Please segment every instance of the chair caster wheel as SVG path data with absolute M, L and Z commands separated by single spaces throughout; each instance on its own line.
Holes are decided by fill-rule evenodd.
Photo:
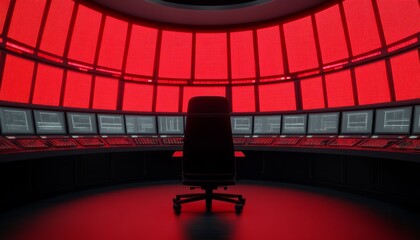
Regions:
M 244 205 L 242 204 L 236 204 L 235 206 L 235 210 L 236 214 L 238 214 L 242 213 Z
M 174 203 L 173 206 L 174 211 L 176 214 L 180 214 L 181 212 L 181 204 L 177 203 Z

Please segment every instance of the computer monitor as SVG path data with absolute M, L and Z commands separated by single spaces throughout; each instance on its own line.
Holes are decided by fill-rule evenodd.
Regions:
M 418 106 L 415 106 L 414 117 L 414 123 L 413 130 L 413 134 L 420 134 L 420 105 L 416 105 Z
M 275 134 L 276 135 L 280 134 L 281 128 L 281 116 L 279 115 L 274 115 L 272 116 L 254 116 L 254 129 L 253 133 L 255 134 L 259 134 L 264 135 L 264 134 L 271 135 Z
M 157 134 L 156 120 L 156 116 L 142 116 L 126 115 L 125 118 L 126 127 L 127 131 L 127 134 L 143 134 L 150 135 Z
M 80 113 L 70 112 L 72 113 L 67 113 L 67 121 L 69 129 L 69 133 L 72 134 L 97 134 L 97 129 L 96 118 L 94 113 Z
M 347 111 L 342 113 L 341 129 L 341 133 L 344 134 L 369 134 L 372 132 L 373 114 L 373 110 L 364 110 L 360 111 Z
M 253 120 L 252 116 L 231 116 L 231 122 L 232 134 L 235 135 L 248 135 L 252 134 L 252 120 Z
M 183 135 L 184 133 L 184 117 L 182 116 L 158 116 L 158 130 L 159 134 L 164 135 Z
M 412 107 L 401 107 L 399 108 L 395 108 L 377 109 L 376 111 L 375 130 L 375 134 L 410 134 L 411 121 Z
M 34 110 L 35 125 L 36 131 L 39 134 L 66 134 L 66 132 L 65 117 L 63 112 L 50 111 L 38 110 Z
M 308 134 L 338 134 L 339 120 L 339 112 L 331 112 L 333 113 L 329 113 L 309 114 Z
M 0 107 L 0 122 L 1 130 L 2 134 L 35 134 L 34 130 L 33 121 L 31 110 L 27 109 L 13 108 Z
M 282 134 L 306 134 L 307 116 L 306 114 L 296 114 L 292 115 L 283 115 Z
M 125 129 L 124 116 L 122 115 L 102 114 L 98 114 L 98 118 L 99 132 L 101 134 L 125 134 Z

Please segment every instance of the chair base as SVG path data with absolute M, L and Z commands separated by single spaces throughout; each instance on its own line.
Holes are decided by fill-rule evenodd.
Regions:
M 212 200 L 216 200 L 221 201 L 233 203 L 235 204 L 235 211 L 238 215 L 241 213 L 245 204 L 245 198 L 242 197 L 242 195 L 234 194 L 214 193 L 215 188 L 203 188 L 205 191 L 205 193 L 190 194 L 186 194 L 176 195 L 176 198 L 173 199 L 173 207 L 176 214 L 180 214 L 181 210 L 181 204 L 198 201 L 205 200 L 206 202 L 206 211 L 211 213 L 212 204 Z

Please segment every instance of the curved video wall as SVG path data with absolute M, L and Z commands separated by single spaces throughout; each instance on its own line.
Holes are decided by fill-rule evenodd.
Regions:
M 233 112 L 278 112 L 347 107 L 420 99 L 420 20 L 420 8 L 417 0 L 355 0 L 339 1 L 303 14 L 284 20 L 274 20 L 270 23 L 225 29 L 198 29 L 186 26 L 176 28 L 132 19 L 107 12 L 84 1 L 22 0 L 0 0 L 0 84 L 0 101 L 60 107 L 133 112 L 185 112 L 188 100 L 193 96 L 202 95 L 226 96 L 231 100 Z

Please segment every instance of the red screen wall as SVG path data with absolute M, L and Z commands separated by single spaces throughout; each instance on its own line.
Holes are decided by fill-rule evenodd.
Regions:
M 231 63 L 232 77 L 233 79 L 238 78 L 255 78 L 255 57 L 254 53 L 253 32 L 251 31 L 243 31 L 241 32 L 233 32 L 229 35 L 231 36 L 230 42 L 231 52 Z
M 301 80 L 301 87 L 302 101 L 303 109 L 317 109 L 324 108 L 325 106 L 324 101 L 324 97 L 322 81 L 322 77 L 315 77 L 313 78 L 312 78 Z
M 133 83 L 125 82 L 124 93 L 123 106 L 123 110 L 132 111 L 145 111 L 149 112 L 152 111 L 153 95 L 153 86 L 151 85 Z
M 127 22 L 116 19 L 110 17 L 106 17 L 104 31 L 102 37 L 102 41 L 99 56 L 98 65 L 116 69 L 121 69 L 126 40 L 127 29 L 128 25 Z
M 15 102 L 28 103 L 30 95 L 31 86 L 34 67 L 34 63 L 31 61 L 11 55 L 7 55 L 6 58 L 3 74 L 0 91 L 0 100 Z
M 165 78 L 191 78 L 191 68 L 192 38 L 192 34 L 188 33 L 168 31 L 162 31 L 162 41 L 160 57 L 159 76 Z
M 387 73 L 385 63 L 384 61 L 381 61 L 355 68 L 355 72 L 356 78 L 357 88 L 359 104 L 370 104 L 386 102 L 390 101 Z
M 354 105 L 353 88 L 352 89 L 351 75 L 349 70 L 347 70 L 338 72 L 325 75 L 328 101 L 328 107 L 337 107 L 350 106 Z
M 392 72 L 395 90 L 396 100 L 406 100 L 411 99 L 420 98 L 420 59 L 420 55 L 418 50 L 414 50 L 407 53 L 402 54 L 392 58 L 391 59 Z
M 127 57 L 126 70 L 127 73 L 137 74 L 141 75 L 152 76 L 153 74 L 155 60 L 156 48 L 157 34 L 157 30 L 152 28 L 144 27 L 137 25 L 133 25 L 129 45 L 129 49 Z
M 280 31 L 278 26 L 271 27 L 263 28 L 257 30 L 258 42 L 259 65 L 260 69 L 260 76 L 264 77 L 265 76 L 280 75 L 284 73 L 283 64 L 282 50 L 281 45 Z
M 64 102 L 63 106 L 70 107 L 85 108 L 89 108 L 89 106 L 91 95 L 91 91 L 92 75 L 73 71 L 67 71 L 66 85 L 65 89 Z
M 10 2 L 10 0 L 0 0 L 0 31 L 0 35 L 2 34 L 5 20 L 7 15 L 8 9 Z
M 197 96 L 225 96 L 226 94 L 226 90 L 224 86 L 212 87 L 190 87 L 186 86 L 185 88 L 184 86 L 183 102 L 183 106 L 182 111 L 185 112 L 187 111 L 188 103 L 191 98 Z
M 51 3 L 44 30 L 40 47 L 41 50 L 61 56 L 63 55 L 64 50 L 67 37 L 72 14 L 74 5 L 74 2 L 70 1 L 51 1 Z
M 98 76 L 96 76 L 95 81 L 93 101 L 93 108 L 98 109 L 100 109 L 115 110 L 117 105 L 118 89 L 119 82 L 118 79 Z
M 176 86 L 158 86 L 157 89 L 157 97 L 156 108 L 156 112 L 178 112 L 179 104 L 179 95 L 180 87 Z
M 63 74 L 64 71 L 62 69 L 43 64 L 38 64 L 36 79 L 33 98 L 33 103 L 36 104 L 56 106 L 59 106 L 61 93 Z
M 255 87 L 253 86 L 233 86 L 232 89 L 232 108 L 233 112 L 255 112 Z
M 227 33 L 197 33 L 196 36 L 195 68 L 195 79 L 228 79 L 228 64 L 227 57 L 228 59 L 227 49 Z
M 296 106 L 295 91 L 294 82 L 284 82 L 286 83 L 269 84 L 259 85 L 259 92 L 260 110 L 261 112 L 274 111 L 296 110 Z

